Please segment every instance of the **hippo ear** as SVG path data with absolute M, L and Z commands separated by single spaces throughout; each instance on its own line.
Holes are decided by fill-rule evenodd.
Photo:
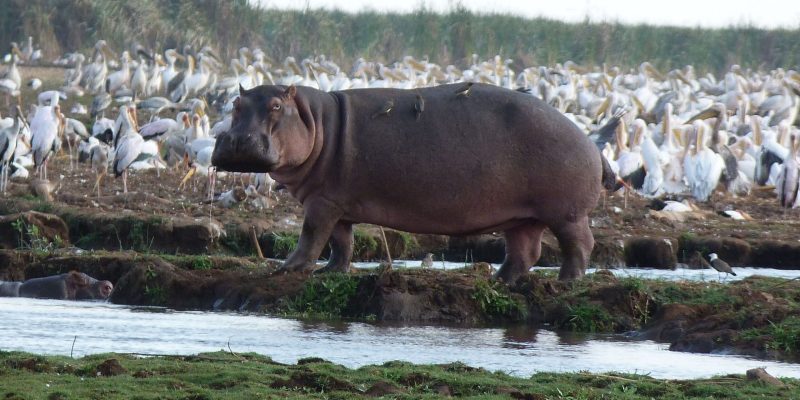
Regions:
M 284 93 L 284 97 L 288 99 L 291 99 L 295 97 L 296 93 L 296 88 L 294 85 L 290 85 L 286 90 Z
M 246 91 L 243 87 L 241 83 L 239 85 L 239 94 L 241 95 L 245 93 Z

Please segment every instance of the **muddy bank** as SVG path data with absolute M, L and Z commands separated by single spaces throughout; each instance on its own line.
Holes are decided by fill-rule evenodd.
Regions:
M 796 359 L 800 352 L 794 337 L 800 330 L 800 282 L 775 278 L 753 277 L 726 285 L 706 282 L 673 282 L 632 278 L 619 279 L 604 270 L 575 282 L 559 282 L 553 273 L 540 271 L 529 274 L 511 287 L 492 281 L 488 264 L 478 263 L 462 270 L 448 271 L 422 269 L 359 271 L 348 274 L 315 275 L 277 272 L 278 262 L 247 258 L 220 256 L 167 256 L 143 255 L 133 252 L 97 252 L 76 254 L 64 251 L 59 255 L 40 255 L 24 251 L 0 251 L 0 280 L 20 280 L 77 270 L 114 283 L 115 289 L 110 301 L 119 304 L 163 306 L 178 309 L 225 310 L 274 313 L 297 316 L 476 325 L 514 323 L 525 323 L 533 326 L 546 325 L 560 329 L 584 332 L 615 332 L 670 343 L 672 350 L 696 352 L 729 352 L 773 359 Z
M 210 216 L 181 216 L 145 215 L 129 210 L 122 212 L 91 211 L 32 200 L 7 200 L 0 200 L 0 212 L 9 213 L 0 217 L 0 248 L 14 249 L 33 239 L 42 239 L 64 247 L 70 244 L 85 250 L 132 250 L 137 252 L 199 255 L 203 254 L 244 256 L 257 254 L 256 241 L 264 257 L 285 258 L 297 244 L 300 217 L 295 216 L 280 223 L 258 218 L 233 222 Z M 702 268 L 696 254 L 716 253 L 733 266 L 743 266 L 784 269 L 800 269 L 800 245 L 793 239 L 768 239 L 769 235 L 750 236 L 739 234 L 734 237 L 704 236 L 691 232 L 676 230 L 630 237 L 598 228 L 595 234 L 596 244 L 591 256 L 591 265 L 600 268 L 617 268 L 621 267 L 673 269 L 680 263 L 690 267 Z M 413 234 L 387 229 L 386 234 L 389 251 L 393 258 L 419 259 L 432 252 L 436 260 L 501 263 L 505 255 L 503 235 L 490 234 L 466 237 Z M 370 225 L 358 225 L 355 230 L 354 261 L 384 260 L 385 254 L 378 228 Z M 540 266 L 559 266 L 561 258 L 557 240 L 547 232 L 543 239 Z M 40 237 L 32 238 L 29 231 L 31 226 L 36 226 Z M 148 196 L 133 194 L 134 198 L 144 201 Z M 329 256 L 326 248 L 321 257 Z M 40 210 L 18 212 L 25 209 Z

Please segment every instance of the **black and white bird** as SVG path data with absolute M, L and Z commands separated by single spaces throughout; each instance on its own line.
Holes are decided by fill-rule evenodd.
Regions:
M 726 278 L 728 274 L 735 276 L 737 275 L 732 269 L 729 264 L 718 257 L 716 253 L 709 253 L 709 259 L 712 267 L 720 273 L 722 272 L 726 273 Z
M 19 106 L 16 106 L 12 114 L 13 124 L 10 126 L 0 130 L 0 192 L 5 194 L 10 172 L 10 166 L 14 159 L 14 155 L 16 151 L 19 136 L 24 124 L 24 116 Z

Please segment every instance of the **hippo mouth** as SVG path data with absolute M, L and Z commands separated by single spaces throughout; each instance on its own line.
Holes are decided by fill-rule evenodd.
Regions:
M 253 162 L 256 160 L 242 161 L 238 162 L 230 160 L 226 161 L 219 161 L 212 159 L 212 164 L 220 171 L 248 173 L 265 173 L 272 172 L 273 168 L 273 164 L 264 162 Z
M 103 285 L 100 289 L 100 293 L 102 298 L 106 299 L 109 298 L 113 291 L 113 285 L 109 283 L 105 285 Z
M 252 173 L 272 172 L 276 163 L 265 156 L 267 152 L 263 145 L 255 141 L 250 142 L 247 146 L 240 147 L 231 145 L 232 141 L 227 138 L 220 140 L 219 138 L 212 154 L 212 165 L 221 171 Z

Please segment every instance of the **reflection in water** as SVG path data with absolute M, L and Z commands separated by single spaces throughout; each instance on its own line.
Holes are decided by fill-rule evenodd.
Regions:
M 558 331 L 556 333 L 558 337 L 558 343 L 561 345 L 580 345 L 585 343 L 591 338 L 589 334 L 583 333 L 564 331 Z
M 522 325 L 505 328 L 503 332 L 503 340 L 502 345 L 504 348 L 517 349 L 526 349 L 531 347 L 536 343 L 537 339 L 538 329 L 534 327 Z
M 75 336 L 75 356 L 109 352 L 167 354 L 193 354 L 230 348 L 236 352 L 254 352 L 270 356 L 277 362 L 292 363 L 304 357 L 319 357 L 350 367 L 384 363 L 393 359 L 423 364 L 461 361 L 469 365 L 526 377 L 538 371 L 581 371 L 602 372 L 615 371 L 646 374 L 659 378 L 693 378 L 732 373 L 742 374 L 749 368 L 765 366 L 772 375 L 800 378 L 800 365 L 749 359 L 745 357 L 669 352 L 666 345 L 647 341 L 632 341 L 616 335 L 584 335 L 576 340 L 576 336 L 559 334 L 548 330 L 517 327 L 502 329 L 370 324 L 362 323 L 316 323 L 264 316 L 227 313 L 187 312 L 133 308 L 105 303 L 53 301 L 18 298 L 0 298 L 0 337 L 5 339 L 0 345 L 0 350 L 18 350 L 44 354 L 69 354 Z

